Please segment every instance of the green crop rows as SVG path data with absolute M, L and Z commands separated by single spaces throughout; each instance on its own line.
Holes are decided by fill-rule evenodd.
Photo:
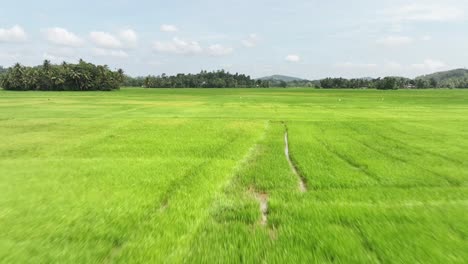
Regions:
M 240 263 L 467 263 L 468 253 L 468 90 L 402 90 L 398 91 L 286 89 L 129 89 L 113 92 L 0 92 L 0 263 Z M 294 172 L 285 155 L 285 134 L 287 130 L 290 158 Z M 306 191 L 300 191 L 301 181 L 305 185 Z

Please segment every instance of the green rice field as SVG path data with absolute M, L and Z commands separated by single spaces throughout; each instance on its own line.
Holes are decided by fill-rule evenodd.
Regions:
M 367 90 L 271 89 L 153 89 L 126 88 L 113 92 L 14 92 L 0 90 L 0 263 L 468 263 L 468 90 L 407 90 L 389 91 Z

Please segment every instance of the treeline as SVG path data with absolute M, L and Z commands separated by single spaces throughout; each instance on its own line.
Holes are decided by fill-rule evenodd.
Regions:
M 402 77 L 368 78 L 355 79 L 335 78 L 327 78 L 315 81 L 303 80 L 294 80 L 290 81 L 269 79 L 257 80 L 247 75 L 238 73 L 232 74 L 223 70 L 213 71 L 214 72 L 202 71 L 197 74 L 179 74 L 171 76 L 164 74 L 158 76 L 136 77 L 125 76 L 122 70 L 112 71 L 106 66 L 95 65 L 81 60 L 76 64 L 63 63 L 59 65 L 53 65 L 47 59 L 41 66 L 29 67 L 18 64 L 10 68 L 0 67 L 0 86 L 7 90 L 82 91 L 100 90 L 105 91 L 118 89 L 122 85 L 128 87 L 167 88 L 241 88 L 298 87 L 318 88 L 327 89 L 378 89 L 385 90 L 408 89 L 449 88 L 468 88 L 468 70 L 460 69 L 428 75 L 411 79 Z
M 437 84 L 435 88 L 468 88 L 468 78 L 463 78 L 465 79 L 453 79 L 443 80 L 439 82 L 437 82 Z M 423 79 L 422 79 L 422 81 L 428 81 Z
M 145 83 L 145 81 L 146 77 L 134 77 L 126 75 L 125 74 L 124 79 L 122 85 L 122 86 L 127 87 L 144 87 Z
M 262 81 L 267 82 L 267 87 L 276 87 L 280 88 L 295 87 L 317 88 L 319 87 L 318 83 L 317 81 L 301 80 L 294 80 L 290 81 L 280 80 L 274 80 L 268 79 L 270 80 L 264 80 Z
M 168 76 L 165 74 L 158 76 L 149 76 L 143 79 L 142 87 L 153 88 L 242 88 L 265 87 L 269 87 L 268 82 L 264 82 L 260 80 L 254 80 L 249 76 L 242 74 L 232 74 L 223 70 L 209 72 L 204 70 L 197 74 L 179 74 L 172 76 Z M 127 82 L 133 81 L 137 83 L 141 81 L 141 77 L 140 79 L 128 80 Z
M 386 90 L 407 89 L 423 89 L 446 88 L 468 88 L 468 79 L 450 80 L 443 80 L 439 81 L 434 78 L 424 79 L 426 78 L 420 78 L 412 79 L 401 77 L 387 77 L 374 79 L 369 78 L 365 79 L 355 79 L 333 78 L 328 78 L 318 81 L 317 87 L 327 89 L 354 89 L 365 88 Z
M 231 74 L 223 70 L 212 72 L 203 71 L 198 74 L 178 74 L 173 76 L 169 76 L 165 74 L 158 76 L 138 77 L 134 78 L 129 76 L 125 76 L 123 85 L 127 87 L 168 88 L 252 88 L 257 87 L 261 88 L 280 87 L 284 88 L 289 87 L 300 87 L 330 89 L 378 89 L 385 90 L 408 89 L 423 89 L 446 88 L 468 88 L 468 78 L 464 79 L 437 80 L 434 78 L 420 78 L 412 79 L 401 77 L 367 78 L 357 79 L 333 78 L 327 78 L 315 81 L 303 80 L 296 80 L 287 82 L 280 80 L 256 80 L 244 74 Z
M 406 88 L 415 88 L 414 84 L 411 79 L 400 77 L 387 77 L 383 78 L 379 78 L 375 79 L 369 78 L 356 79 L 334 78 L 329 78 L 323 79 L 318 82 L 318 87 L 325 89 L 353 89 L 366 88 L 388 90 L 392 90 Z
M 279 87 L 283 88 L 290 87 L 307 87 L 312 88 L 317 87 L 316 82 L 305 80 L 296 80 L 287 82 L 278 80 L 263 80 L 253 79 L 249 76 L 242 74 L 232 74 L 223 70 L 210 72 L 202 71 L 198 74 L 179 74 L 171 76 L 164 74 L 157 76 L 137 77 L 125 76 L 123 84 L 124 87 L 135 87 L 158 88 L 256 88 L 254 87 L 262 88 Z
M 122 70 L 112 71 L 106 66 L 96 65 L 80 60 L 78 64 L 73 64 L 63 63 L 59 65 L 53 65 L 46 59 L 43 64 L 39 66 L 31 67 L 24 66 L 17 64 L 12 67 L 7 69 L 4 73 L 0 75 L 0 86 L 7 90 L 11 90 L 24 91 L 29 90 L 52 91 L 108 91 L 118 89 L 124 80 L 124 74 Z

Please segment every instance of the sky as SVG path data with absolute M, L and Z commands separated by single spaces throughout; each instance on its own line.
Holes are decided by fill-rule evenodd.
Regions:
M 10 66 L 17 62 L 26 65 L 37 65 L 47 58 L 54 63 L 75 62 L 80 58 L 98 64 L 108 64 L 112 69 L 123 68 L 128 75 L 136 76 L 184 73 L 223 69 L 258 77 L 280 74 L 310 79 L 329 77 L 364 77 L 397 76 L 413 77 L 433 72 L 468 66 L 468 0 L 301 0 L 200 0 L 196 1 L 128 0 L 39 0 L 2 1 L 0 5 L 0 65 Z

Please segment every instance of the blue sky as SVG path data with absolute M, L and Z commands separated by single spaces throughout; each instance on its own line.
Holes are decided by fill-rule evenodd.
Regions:
M 314 79 L 330 76 L 354 77 L 396 75 L 412 77 L 436 71 L 468 66 L 468 0 L 419 0 L 415 1 L 391 0 L 356 0 L 352 1 L 338 0 L 319 1 L 291 0 L 287 1 L 263 0 L 136 1 L 122 0 L 81 1 L 51 0 L 35 1 L 17 0 L 2 2 L 0 10 L 0 65 L 9 66 L 16 62 L 28 65 L 40 64 L 46 58 L 58 63 L 62 61 L 74 62 L 80 58 L 115 68 L 120 67 L 132 75 L 190 72 L 223 68 L 232 72 L 241 72 L 257 77 L 275 74 L 282 74 Z

